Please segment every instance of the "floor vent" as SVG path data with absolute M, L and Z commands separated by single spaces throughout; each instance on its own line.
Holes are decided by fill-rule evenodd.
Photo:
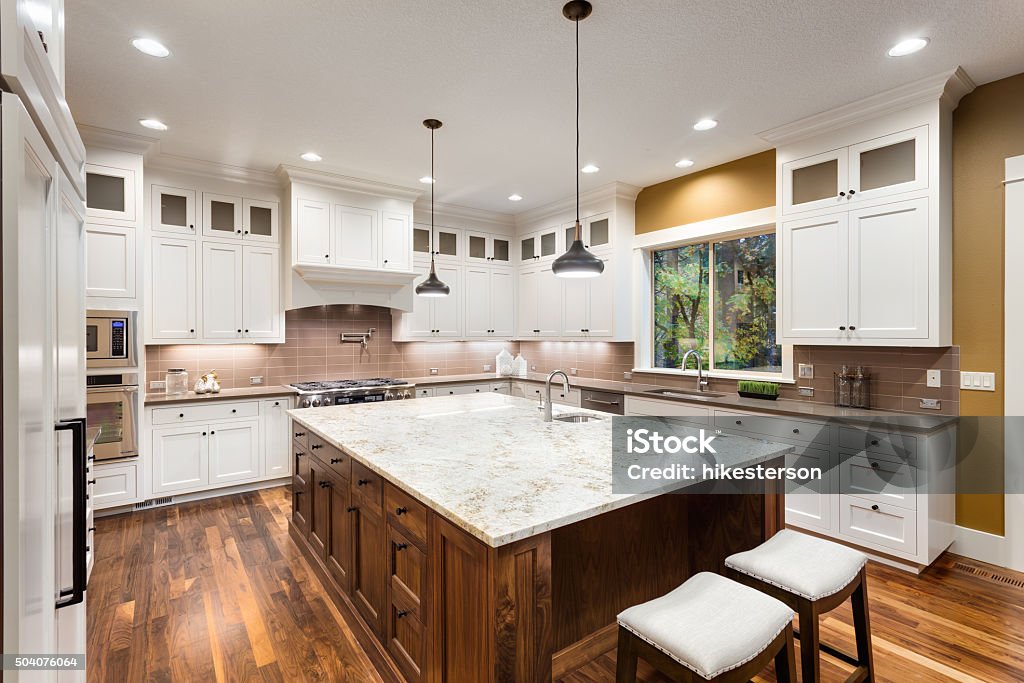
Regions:
M 1024 579 L 992 572 L 982 568 L 960 562 L 955 562 L 953 568 L 979 577 L 1014 587 L 1024 589 Z
M 161 498 L 151 499 L 137 503 L 134 505 L 133 509 L 137 511 L 170 504 L 173 504 L 173 497 L 163 497 Z

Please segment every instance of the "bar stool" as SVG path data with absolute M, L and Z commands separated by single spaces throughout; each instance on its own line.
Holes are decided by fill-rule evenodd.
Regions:
M 866 567 L 867 557 L 862 553 L 839 544 L 787 529 L 779 532 L 769 540 L 752 550 L 735 554 L 726 558 L 726 576 L 757 589 L 783 602 L 796 611 L 799 617 L 799 636 L 801 647 L 802 683 L 810 683 L 820 681 L 819 650 L 856 667 L 845 682 L 874 681 L 874 674 L 867 595 Z M 847 598 L 851 598 L 858 656 L 853 657 L 819 640 L 819 617 L 841 605 Z
M 774 659 L 777 679 L 782 683 L 796 683 L 792 619 L 795 613 L 783 603 L 763 593 L 715 574 L 704 572 L 695 575 L 671 592 L 657 599 L 629 608 L 618 615 L 619 632 L 616 683 L 635 683 L 638 656 L 678 683 L 713 681 L 717 683 L 746 683 Z

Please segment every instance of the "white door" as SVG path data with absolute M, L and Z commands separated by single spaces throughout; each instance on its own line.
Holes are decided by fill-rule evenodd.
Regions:
M 202 319 L 201 336 L 205 339 L 239 339 L 242 335 L 242 245 L 213 242 L 203 242 Z
M 527 338 L 539 336 L 540 330 L 538 326 L 538 309 L 540 274 L 540 268 L 533 268 L 520 271 L 518 278 L 517 321 L 518 330 L 516 337 Z
M 796 480 L 787 482 L 785 499 L 786 523 L 826 531 L 832 531 L 832 504 L 831 485 L 832 469 L 830 465 L 830 453 L 826 450 L 810 448 L 798 448 L 796 452 L 786 455 L 786 466 L 796 468 L 820 468 L 822 475 L 820 479 Z
M 377 245 L 377 211 L 348 206 L 336 205 L 335 209 L 334 226 L 334 251 L 331 262 L 336 265 L 363 268 L 378 268 Z
M 436 263 L 436 270 L 438 277 L 451 288 L 451 292 L 447 297 L 433 298 L 433 317 L 435 336 L 444 337 L 462 337 L 462 307 L 465 291 L 461 276 L 462 270 L 461 266 Z
M 403 338 L 427 338 L 433 336 L 433 298 L 418 296 L 414 294 L 413 299 L 413 311 L 403 314 L 401 324 Z M 414 269 L 418 274 L 414 281 L 414 286 L 419 285 L 429 275 L 429 262 L 414 264 Z
M 928 188 L 928 125 L 916 128 L 885 136 L 851 146 L 849 150 L 849 176 L 850 192 L 847 196 L 850 204 L 878 199 L 882 197 Z
M 283 310 L 280 291 L 280 251 L 276 248 L 246 245 L 242 253 L 243 257 L 241 282 L 242 288 L 242 321 L 243 337 L 251 339 L 280 339 Z
M 152 491 L 158 493 L 196 489 L 206 486 L 209 481 L 208 459 L 209 455 L 209 427 L 205 425 L 158 428 L 152 431 Z
M 310 200 L 298 199 L 296 203 L 295 230 L 294 246 L 295 250 L 295 259 L 296 263 L 319 264 L 325 264 L 330 262 L 331 239 L 331 220 L 330 207 L 329 203 Z
M 848 201 L 849 180 L 848 175 L 848 156 L 846 147 L 784 163 L 782 167 L 782 214 L 789 214 L 808 210 L 845 207 Z
M 151 189 L 151 229 L 157 231 L 191 235 L 196 235 L 196 194 L 195 190 L 153 185 Z
M 839 340 L 848 338 L 848 240 L 847 236 L 848 214 L 844 212 L 818 217 L 787 222 L 782 224 L 782 256 L 783 276 L 780 283 L 784 337 L 807 338 Z
M 568 278 L 561 282 L 562 288 L 562 327 L 560 335 L 566 337 L 582 337 L 586 335 L 589 309 L 588 296 L 590 285 L 589 278 Z M 604 273 L 599 277 L 605 277 Z
M 588 279 L 588 307 L 589 315 L 586 328 L 588 337 L 611 337 L 615 335 L 615 304 L 617 293 L 615 283 L 614 267 L 610 259 L 604 259 L 605 269 L 602 274 L 597 277 Z
M 410 219 L 408 215 L 385 211 L 382 215 L 381 239 L 381 267 L 385 269 L 406 271 L 410 270 L 412 254 L 411 240 L 412 236 Z
M 85 281 L 86 295 L 90 297 L 119 298 L 134 298 L 136 294 L 136 228 L 102 225 L 90 223 L 86 229 L 86 268 Z
M 55 244 L 55 281 L 57 378 L 56 393 L 58 419 L 82 417 L 86 414 L 85 380 L 86 370 L 85 349 L 86 345 L 84 319 L 86 308 L 84 285 L 85 279 L 85 222 L 84 205 L 70 182 L 61 172 L 57 202 L 57 230 Z
M 154 237 L 152 241 L 151 284 L 151 305 L 148 316 L 151 322 L 151 338 L 155 340 L 179 340 L 196 338 L 196 241 Z
M 537 309 L 537 326 L 540 330 L 540 336 L 547 337 L 557 337 L 564 327 L 562 318 L 563 308 L 559 303 L 563 296 L 563 282 L 569 282 L 555 276 L 549 264 L 540 268 L 539 275 L 539 285 Z
M 849 328 L 854 339 L 921 339 L 929 337 L 929 269 L 928 198 L 914 200 L 854 211 L 849 214 Z
M 515 335 L 515 280 L 513 272 L 508 269 L 495 269 L 491 271 L 490 284 L 490 303 L 492 336 L 510 339 Z M 471 290 L 467 284 L 467 296 Z
M 491 283 L 491 273 L 487 267 L 468 266 L 465 271 L 465 303 L 466 313 L 465 320 L 467 337 L 488 337 L 491 333 L 492 306 L 490 289 Z
M 290 408 L 291 402 L 290 398 L 283 397 L 261 401 L 260 410 L 264 432 L 262 440 L 263 454 L 263 461 L 262 476 L 269 477 L 281 477 L 288 476 L 291 472 L 290 441 L 288 432 L 289 420 L 286 411 Z
M 270 201 L 243 199 L 243 238 L 250 242 L 261 242 L 277 244 L 279 240 L 279 225 L 278 202 Z
M 203 199 L 203 235 L 211 237 L 233 238 L 241 239 L 243 231 L 243 201 L 241 197 L 204 192 L 202 195 Z
M 210 424 L 209 449 L 209 484 L 214 485 L 259 478 L 259 419 L 253 419 L 239 422 L 215 424 Z

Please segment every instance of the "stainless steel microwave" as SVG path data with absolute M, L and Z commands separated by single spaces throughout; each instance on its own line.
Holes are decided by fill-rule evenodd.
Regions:
M 87 311 L 86 324 L 86 354 L 87 368 L 105 368 L 116 367 L 133 368 L 137 367 L 136 343 L 136 327 L 137 313 L 133 311 Z

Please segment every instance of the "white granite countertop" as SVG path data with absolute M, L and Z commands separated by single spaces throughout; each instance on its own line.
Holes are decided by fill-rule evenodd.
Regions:
M 649 498 L 651 494 L 621 494 L 612 491 L 612 419 L 576 424 L 558 422 L 544 423 L 536 401 L 494 394 L 441 397 L 433 399 L 291 410 L 288 415 L 463 529 L 494 548 Z M 741 437 L 730 437 L 730 465 L 745 466 L 761 463 L 791 451 L 792 446 Z M 555 405 L 554 413 L 597 413 Z

